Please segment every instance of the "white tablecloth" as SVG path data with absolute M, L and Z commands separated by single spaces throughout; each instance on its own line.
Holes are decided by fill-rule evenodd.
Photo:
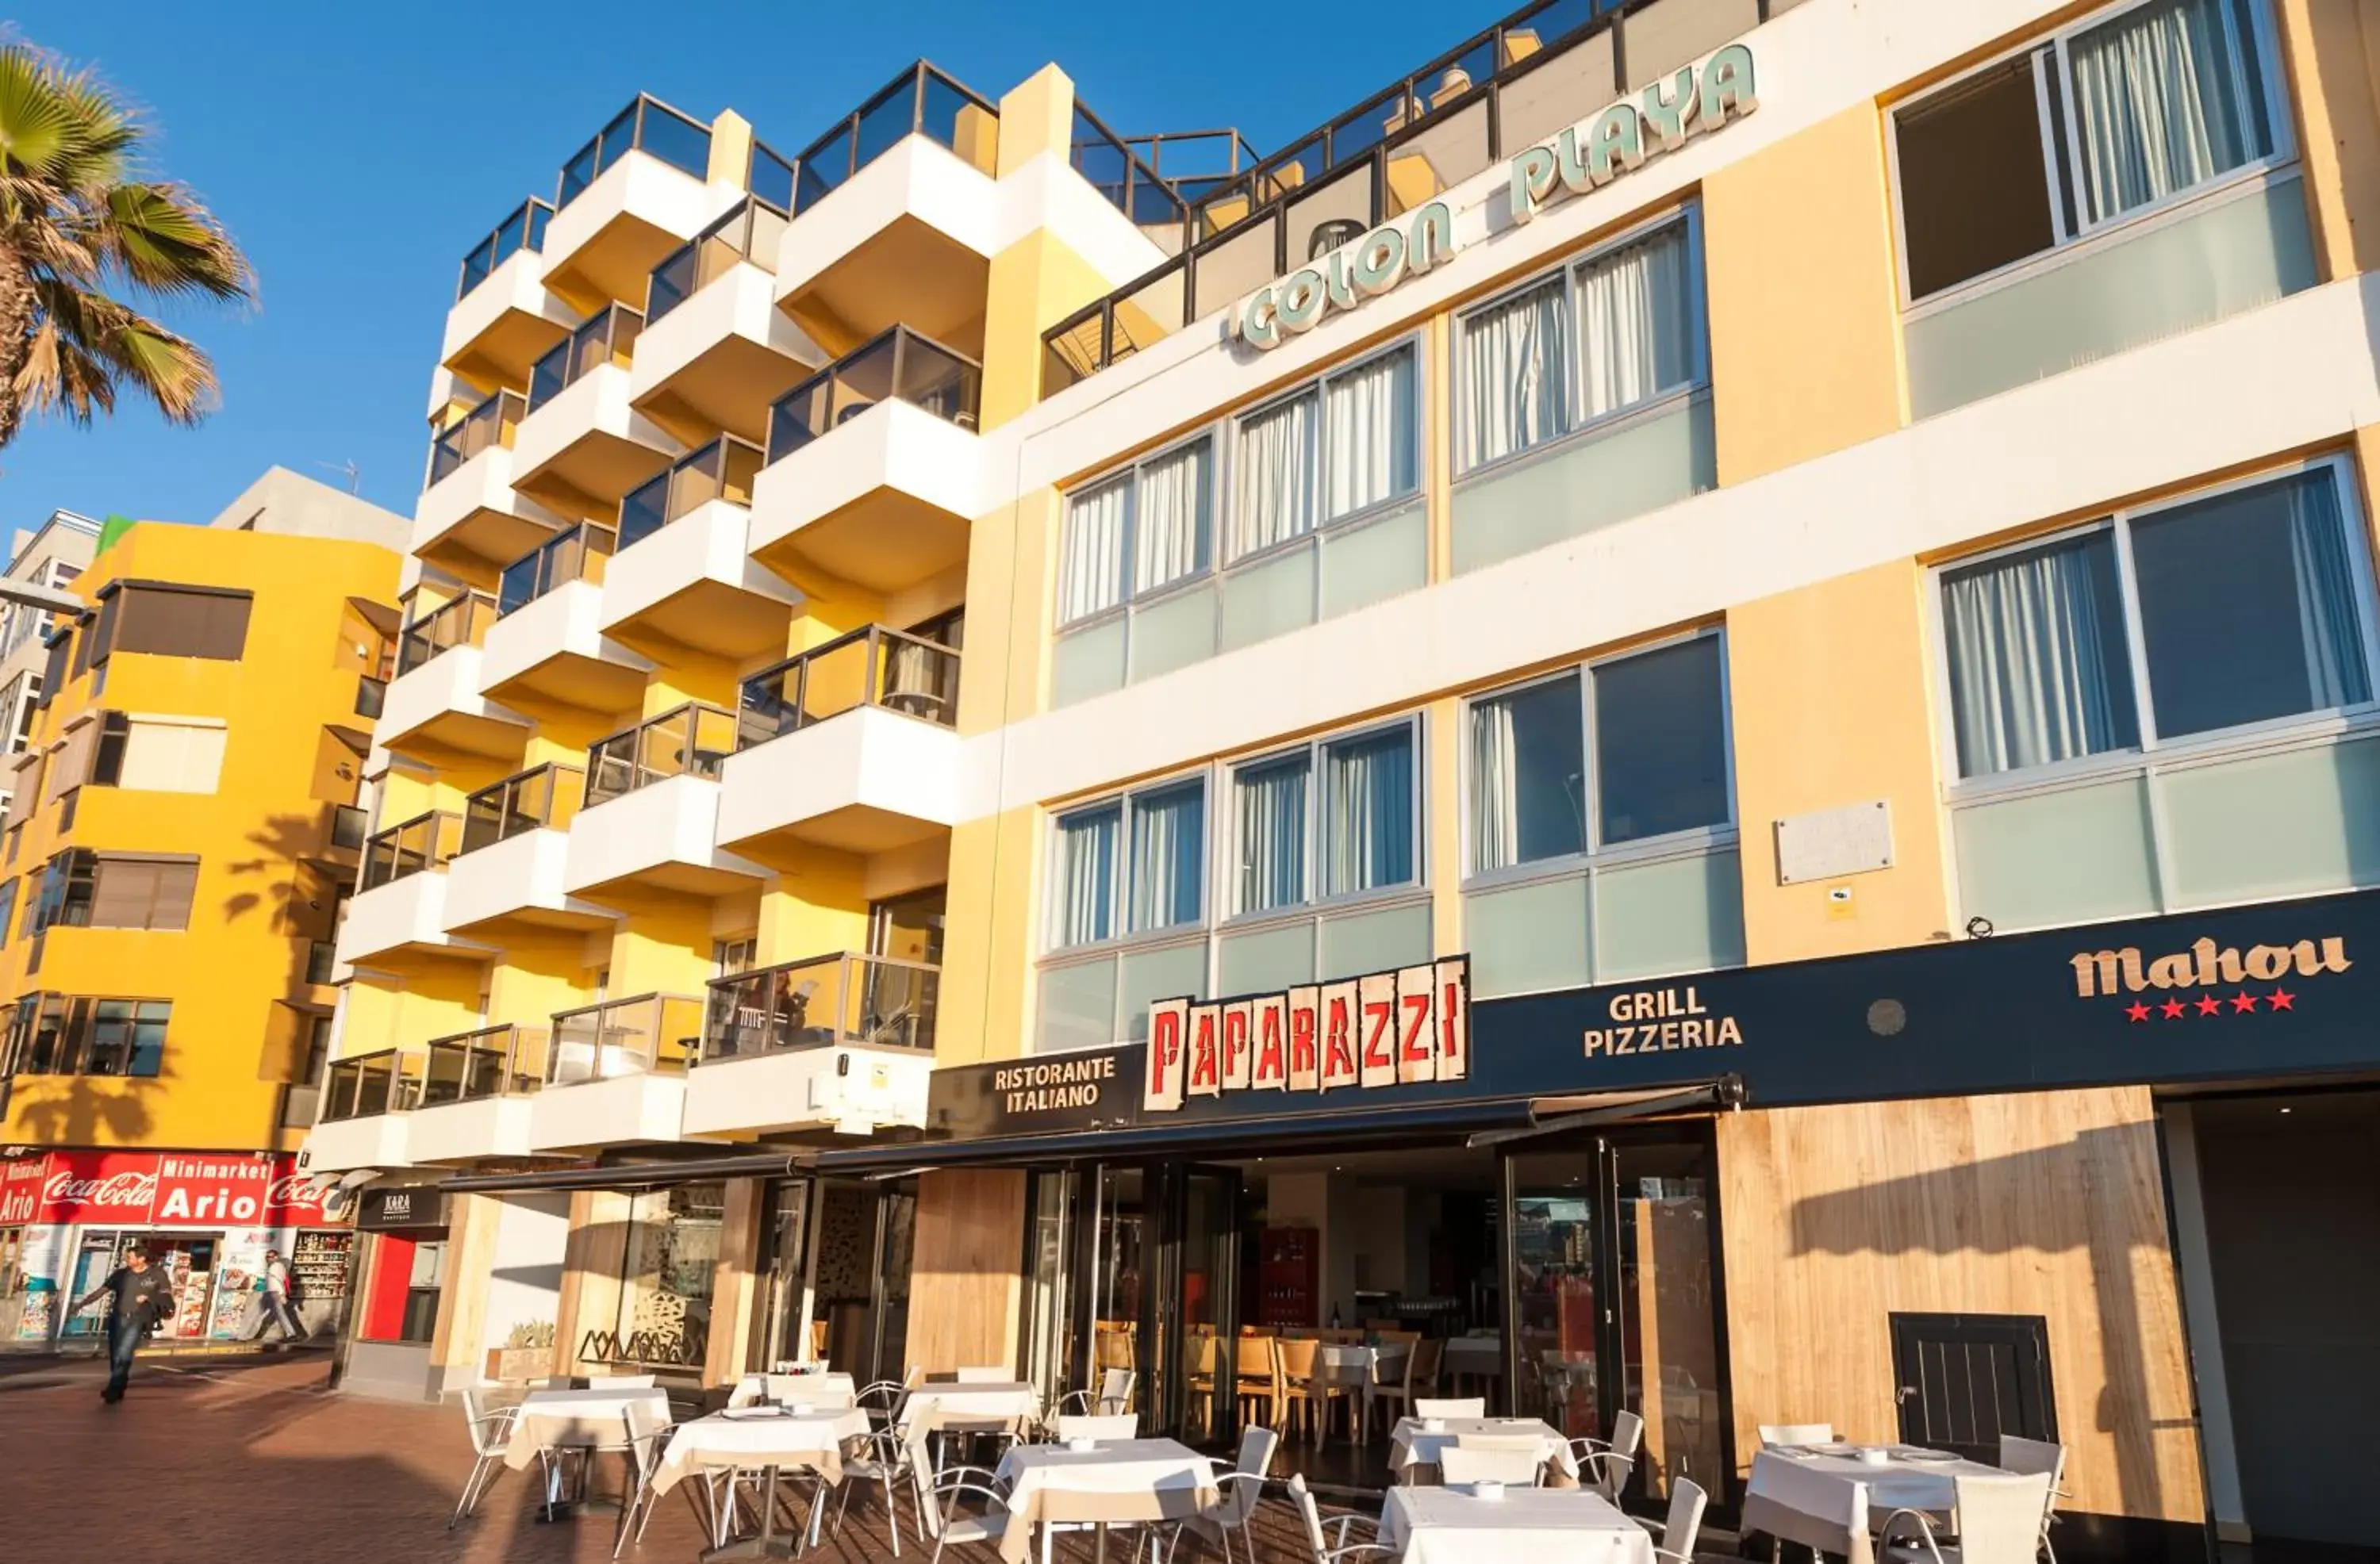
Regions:
M 975 1419 L 992 1420 L 1038 1416 L 1041 1408 L 1037 1387 L 1021 1382 L 992 1383 L 932 1383 L 917 1386 L 906 1395 L 900 1416 L 900 1425 L 906 1430 L 928 1419 L 942 1422 Z
M 856 1401 L 856 1388 L 852 1376 L 838 1371 L 803 1375 L 746 1374 L 739 1382 L 726 1404 L 733 1408 L 755 1404 L 765 1399 L 784 1404 L 807 1401 L 820 1409 L 836 1405 L 849 1406 Z
M 535 1460 L 540 1448 L 618 1446 L 626 1443 L 625 1409 L 631 1402 L 649 1402 L 664 1425 L 671 1419 L 666 1393 L 657 1388 L 635 1389 L 536 1390 L 524 1398 L 504 1460 L 509 1469 L 524 1470 Z
M 1379 1534 L 1381 1544 L 1402 1549 L 1404 1564 L 1654 1564 L 1651 1536 L 1593 1490 L 1507 1488 L 1501 1499 L 1480 1499 L 1463 1489 L 1441 1487 L 1399 1487 L 1390 1491 L 1383 1507 Z
M 1440 1449 L 1463 1442 L 1512 1448 L 1534 1437 L 1539 1460 L 1551 1463 L 1546 1479 L 1551 1486 L 1575 1485 L 1579 1469 L 1569 1444 L 1553 1426 L 1538 1419 L 1507 1418 L 1443 1418 L 1441 1430 L 1426 1431 L 1422 1418 L 1401 1417 L 1392 1431 L 1390 1469 L 1401 1479 L 1406 1478 L 1408 1468 L 1417 1464 L 1437 1465 Z
M 1759 1531 L 1847 1557 L 1858 1564 L 1871 1557 L 1870 1525 L 1898 1509 L 1949 1512 L 1955 1505 L 1955 1480 L 1959 1475 L 1998 1474 L 1996 1469 L 1959 1459 L 1916 1461 L 1896 1458 L 1882 1465 L 1867 1464 L 1850 1453 L 1803 1453 L 1793 1449 L 1762 1449 L 1754 1457 L 1742 1519 L 1742 1529 Z
M 863 1411 L 848 1408 L 820 1415 L 730 1418 L 714 1414 L 676 1426 L 664 1449 L 651 1483 L 657 1491 L 665 1492 L 703 1465 L 812 1467 L 831 1484 L 842 1481 L 841 1449 L 843 1440 L 868 1432 L 869 1424 Z
M 1032 1528 L 1041 1521 L 1099 1522 L 1190 1519 L 1220 1501 L 1211 1461 L 1176 1440 L 1158 1438 L 1104 1441 L 1087 1452 L 1058 1445 L 1021 1445 L 1011 1449 L 999 1463 L 998 1477 L 1008 1485 L 1008 1508 L 1013 1517 L 1001 1538 L 1000 1552 L 1008 1564 L 1023 1564 L 1030 1550 Z

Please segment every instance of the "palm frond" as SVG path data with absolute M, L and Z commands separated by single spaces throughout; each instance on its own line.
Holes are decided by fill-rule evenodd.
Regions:
M 75 368 L 78 358 L 113 373 L 108 377 L 145 394 L 170 422 L 195 424 L 215 406 L 220 387 L 211 359 L 191 342 L 107 296 L 53 278 L 37 281 L 36 289 L 45 318 L 42 331 L 52 333 L 56 341 L 55 359 L 62 372 Z
M 106 192 L 106 221 L 94 225 L 92 238 L 103 260 L 118 267 L 138 285 L 162 296 L 203 295 L 224 300 L 245 300 L 253 295 L 253 275 L 244 257 L 221 226 L 188 190 L 171 184 L 121 184 Z

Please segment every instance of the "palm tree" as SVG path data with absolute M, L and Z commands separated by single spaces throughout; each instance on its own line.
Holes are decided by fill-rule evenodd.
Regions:
M 26 413 L 56 413 L 87 426 L 96 413 L 112 413 L 121 389 L 144 394 L 172 423 L 195 424 L 215 405 L 218 384 L 212 362 L 199 346 L 111 294 L 128 288 L 153 298 L 252 302 L 254 275 L 243 253 L 191 191 L 177 183 L 149 178 L 140 155 L 147 131 L 134 111 L 96 78 L 19 39 L 0 40 L 0 446 L 13 440 Z

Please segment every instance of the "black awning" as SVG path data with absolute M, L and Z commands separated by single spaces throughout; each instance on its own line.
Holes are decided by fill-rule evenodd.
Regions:
M 778 1151 L 683 1159 L 449 1178 L 435 1187 L 446 1194 L 583 1190 L 628 1191 L 742 1177 L 791 1177 L 807 1170 L 807 1155 Z
M 1537 1099 L 1531 1104 L 1527 1124 L 1487 1130 L 1469 1136 L 1468 1147 L 1486 1147 L 1582 1128 L 1677 1112 L 1740 1106 L 1745 1096 L 1741 1077 L 1730 1075 L 1693 1085 L 1624 1089 Z

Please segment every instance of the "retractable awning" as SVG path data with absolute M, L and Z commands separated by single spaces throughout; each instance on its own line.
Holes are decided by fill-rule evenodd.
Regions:
M 1537 1098 L 1530 1104 L 1528 1124 L 1486 1130 L 1468 1136 L 1466 1146 L 1480 1148 L 1613 1122 L 1708 1109 L 1740 1107 L 1746 1097 L 1742 1078 L 1733 1074 L 1683 1087 L 1672 1085 Z
M 778 1151 L 673 1160 L 455 1177 L 436 1185 L 442 1192 L 457 1194 L 583 1190 L 630 1191 L 742 1177 L 786 1177 L 804 1172 L 816 1154 Z

